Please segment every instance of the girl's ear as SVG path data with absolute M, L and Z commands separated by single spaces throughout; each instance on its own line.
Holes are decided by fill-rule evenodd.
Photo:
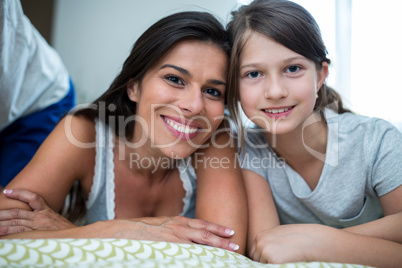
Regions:
M 127 90 L 127 94 L 130 100 L 134 102 L 138 102 L 139 98 L 139 83 L 133 80 L 129 82 L 126 89 Z
M 317 93 L 319 90 L 325 82 L 326 79 L 329 71 L 329 67 L 327 62 L 323 61 L 321 70 L 318 71 L 317 88 Z

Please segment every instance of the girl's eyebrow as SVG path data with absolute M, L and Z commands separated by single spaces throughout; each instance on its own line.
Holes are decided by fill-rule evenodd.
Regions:
M 301 56 L 296 56 L 288 58 L 284 60 L 283 59 L 283 63 L 288 64 L 288 63 L 293 61 L 296 60 L 308 60 L 305 57 Z M 246 68 L 250 67 L 257 68 L 261 67 L 262 65 L 258 63 L 250 63 L 240 66 L 240 69 Z
M 257 68 L 261 66 L 260 64 L 256 63 L 251 63 L 247 64 L 240 66 L 240 69 L 251 67 L 257 67 Z
M 294 60 L 307 60 L 305 57 L 301 56 L 296 56 L 289 58 L 283 61 L 286 62 L 290 62 Z
M 168 68 L 172 68 L 176 70 L 184 75 L 191 77 L 192 77 L 191 73 L 187 70 L 181 67 L 175 65 L 169 64 L 164 64 L 158 69 Z M 219 85 L 225 85 L 226 87 L 226 82 L 216 79 L 208 79 L 207 82 L 212 84 Z

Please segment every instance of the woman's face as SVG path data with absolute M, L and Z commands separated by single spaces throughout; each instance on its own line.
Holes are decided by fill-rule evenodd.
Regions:
M 316 100 L 316 94 L 324 82 L 327 74 L 328 68 L 327 64 L 323 62 L 323 68 L 318 71 L 314 62 L 263 35 L 252 31 L 250 37 L 246 42 L 245 46 L 240 57 L 240 71 L 239 75 L 240 97 L 242 107 L 245 113 L 252 121 L 272 134 L 283 134 L 291 132 L 303 124 L 308 117 L 312 114 Z
M 141 82 L 133 82 L 128 86 L 127 91 L 130 99 L 137 103 L 134 139 L 137 145 L 149 145 L 148 149 L 154 149 L 166 156 L 173 158 L 185 158 L 206 142 L 222 121 L 224 110 L 224 99 L 226 87 L 226 79 L 228 58 L 224 51 L 215 45 L 192 40 L 185 40 L 177 43 L 147 72 Z

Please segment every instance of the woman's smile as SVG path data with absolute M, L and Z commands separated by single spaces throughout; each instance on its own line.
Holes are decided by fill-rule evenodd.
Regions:
M 181 123 L 183 121 L 176 118 L 164 116 L 160 116 L 164 121 L 165 122 L 168 129 L 175 137 L 184 140 L 186 140 L 194 138 L 198 135 L 201 129 L 195 122 L 189 121 Z

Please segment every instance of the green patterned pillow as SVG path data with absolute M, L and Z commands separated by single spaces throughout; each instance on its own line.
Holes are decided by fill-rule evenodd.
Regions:
M 37 267 L 56 266 L 72 266 L 78 264 L 84 267 L 286 267 L 299 268 L 320 267 L 324 268 L 328 267 L 337 268 L 360 268 L 364 266 L 357 265 L 313 262 L 314 263 L 298 263 L 278 265 L 264 264 L 254 262 L 240 254 L 212 247 L 193 244 L 182 244 L 165 242 L 143 241 L 120 239 L 38 239 L 34 240 L 26 239 L 21 240 L 0 240 L 0 267 L 16 267 L 33 266 Z

